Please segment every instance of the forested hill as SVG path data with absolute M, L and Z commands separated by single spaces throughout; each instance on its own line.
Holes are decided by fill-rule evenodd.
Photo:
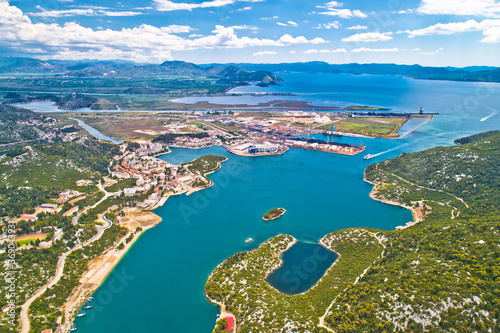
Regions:
M 393 175 L 399 176 L 412 183 L 439 191 L 437 195 L 446 192 L 454 194 L 464 200 L 469 205 L 472 214 L 483 213 L 492 210 L 497 210 L 500 202 L 500 134 L 497 130 L 456 140 L 458 142 L 470 142 L 462 145 L 449 147 L 439 147 L 421 152 L 410 154 L 404 154 L 397 158 L 388 160 L 368 167 L 366 171 L 367 178 L 380 182 L 388 182 L 395 178 Z M 411 196 L 404 194 L 398 199 L 408 204 Z M 396 199 L 393 195 L 389 198 Z
M 75 180 L 88 178 L 97 179 L 108 174 L 107 168 L 113 156 L 120 153 L 119 146 L 89 138 L 73 142 L 62 142 L 30 146 L 10 152 L 0 157 L 0 173 L 2 177 L 0 181 L 0 186 L 15 187 L 31 187 L 35 186 L 46 187 L 55 187 L 61 189 L 75 188 Z
M 326 323 L 337 332 L 356 332 L 365 331 L 376 332 L 400 330 L 406 332 L 426 331 L 431 332 L 500 332 L 500 250 L 498 243 L 500 232 L 500 133 L 492 132 L 461 146 L 441 147 L 405 155 L 369 166 L 366 171 L 366 179 L 382 185 L 375 197 L 406 203 L 418 209 L 423 203 L 426 216 L 425 221 L 403 231 L 386 233 L 387 237 L 385 255 L 376 262 L 368 273 L 359 283 L 345 291 L 335 303 L 326 319 Z

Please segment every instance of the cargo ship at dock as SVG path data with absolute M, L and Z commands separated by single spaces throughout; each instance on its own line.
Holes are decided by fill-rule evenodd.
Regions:
M 285 141 L 285 145 L 289 147 L 294 148 L 310 150 L 326 152 L 353 156 L 360 153 L 364 151 L 366 147 L 361 144 L 357 145 L 344 143 L 333 142 L 329 142 L 322 140 L 313 139 L 305 138 L 293 138 Z

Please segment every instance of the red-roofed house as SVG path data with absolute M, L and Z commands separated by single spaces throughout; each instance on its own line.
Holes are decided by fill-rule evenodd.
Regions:
M 229 317 L 225 317 L 225 318 L 227 322 L 226 331 L 232 332 L 234 329 L 234 320 L 232 316 L 227 316 Z
M 73 207 L 64 213 L 63 212 L 63 216 L 69 216 L 73 214 L 79 210 L 78 206 L 75 206 Z
M 36 215 L 32 214 L 22 214 L 21 217 L 22 220 L 30 221 L 34 221 L 38 219 L 37 218 Z
M 51 329 L 45 329 L 40 332 L 42 333 L 53 333 L 53 330 Z

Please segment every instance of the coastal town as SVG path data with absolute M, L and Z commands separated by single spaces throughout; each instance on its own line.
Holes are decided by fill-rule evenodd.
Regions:
M 37 249 L 51 250 L 60 248 L 66 251 L 59 261 L 56 267 L 37 267 L 38 274 L 22 277 L 22 267 L 11 267 L 18 270 L 20 279 L 27 288 L 23 293 L 28 298 L 21 305 L 21 332 L 30 332 L 34 323 L 39 321 L 30 310 L 49 288 L 59 283 L 64 279 L 63 270 L 71 270 L 71 264 L 64 261 L 73 253 L 106 241 L 106 231 L 116 228 L 117 238 L 112 242 L 108 242 L 104 250 L 89 257 L 88 268 L 80 273 L 70 294 L 61 305 L 64 314 L 56 318 L 57 327 L 46 329 L 42 332 L 68 332 L 77 329 L 72 324 L 73 318 L 82 316 L 84 309 L 91 311 L 89 296 L 101 283 L 132 244 L 142 233 L 160 222 L 161 218 L 149 211 L 163 205 L 171 195 L 189 194 L 214 184 L 205 176 L 218 169 L 225 158 L 209 155 L 201 157 L 192 162 L 175 165 L 164 161 L 157 156 L 170 152 L 165 144 L 148 142 L 136 143 L 122 143 L 111 158 L 107 167 L 108 175 L 100 178 L 78 179 L 69 188 L 54 192 L 52 197 L 47 197 L 46 201 L 24 211 L 20 215 L 2 216 L 2 222 L 14 229 L 3 229 L 4 233 L 0 237 L 0 253 L 6 253 L 7 245 L 14 237 L 18 255 Z M 55 270 L 55 275 L 44 284 L 44 278 L 37 283 L 29 282 L 34 278 L 49 275 Z M 11 310 L 11 305 L 2 305 L 4 314 Z M 77 134 L 72 133 L 68 143 L 78 138 Z M 45 311 L 56 311 L 55 305 L 50 305 Z M 1 316 L 0 321 L 8 320 L 9 316 Z M 44 324 L 35 324 L 38 328 Z

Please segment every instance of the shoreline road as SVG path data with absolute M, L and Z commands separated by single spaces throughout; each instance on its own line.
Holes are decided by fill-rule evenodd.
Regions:
M 21 321 L 21 333 L 29 333 L 30 329 L 30 324 L 29 317 L 28 313 L 30 305 L 37 299 L 49 288 L 57 284 L 63 275 L 66 259 L 69 254 L 74 251 L 80 249 L 101 238 L 105 230 L 112 226 L 112 222 L 103 215 L 103 220 L 108 224 L 105 226 L 96 226 L 97 230 L 98 230 L 97 234 L 82 244 L 78 244 L 74 247 L 66 252 L 62 254 L 57 263 L 56 272 L 53 278 L 46 284 L 35 292 L 21 307 L 20 317 Z

